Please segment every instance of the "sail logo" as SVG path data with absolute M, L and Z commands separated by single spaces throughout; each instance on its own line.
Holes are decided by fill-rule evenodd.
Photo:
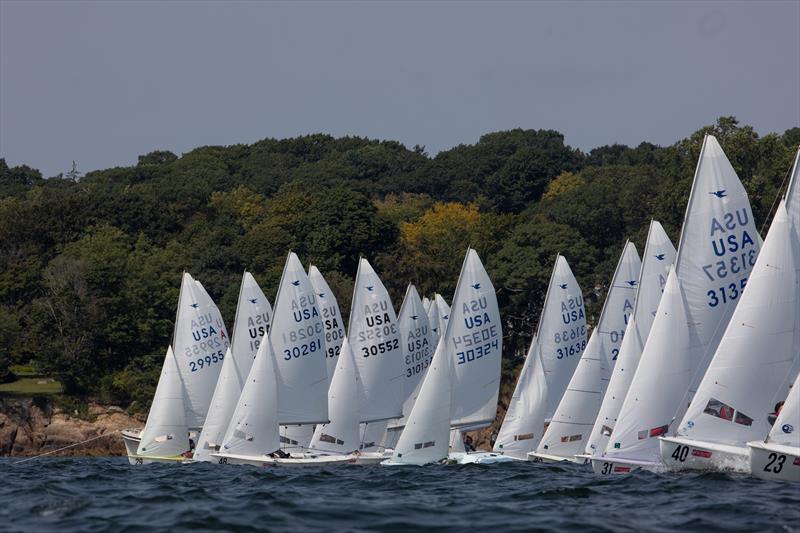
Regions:
M 368 292 L 372 292 L 374 288 L 374 286 L 366 286 L 365 288 Z
M 638 282 L 635 280 L 630 280 L 626 282 L 629 286 L 634 287 L 636 286 Z
M 788 424 L 784 424 L 781 429 L 784 433 L 789 434 L 793 432 L 794 428 L 792 425 Z
M 475 283 L 477 284 L 473 284 L 472 287 L 473 288 L 476 290 L 479 290 L 481 285 L 479 284 L 481 283 Z
M 708 193 L 718 198 L 723 198 L 727 197 L 726 190 L 716 190 L 718 191 L 713 191 Z
M 295 280 L 290 283 L 294 286 L 298 286 L 300 285 L 300 281 L 299 280 Z
M 654 256 L 657 260 L 662 261 L 665 259 L 665 254 L 663 253 L 659 253 L 661 254 L 657 254 Z
M 568 284 L 564 283 L 566 284 L 559 284 L 559 287 L 562 289 L 566 290 L 568 286 Z
M 414 315 L 410 316 L 411 319 L 416 321 L 418 319 L 418 315 Z
M 197 309 L 199 306 L 200 305 L 196 303 L 192 303 L 191 305 L 190 303 L 190 307 L 193 307 L 191 308 Z
M 257 299 L 255 298 L 249 300 L 251 303 L 255 305 L 257 303 Z
M 442 320 L 447 320 L 449 319 L 449 315 L 443 315 L 442 318 Z
M 325 293 L 318 293 L 318 295 L 320 298 L 324 298 L 325 297 Z

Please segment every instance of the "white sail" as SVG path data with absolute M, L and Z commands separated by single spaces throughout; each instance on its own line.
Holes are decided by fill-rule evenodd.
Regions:
M 451 311 L 451 307 L 447 303 L 445 299 L 439 293 L 435 293 L 435 299 L 439 313 L 438 317 L 440 329 L 443 332 L 446 328 L 449 321 Z
M 438 341 L 443 333 L 443 329 L 440 328 L 440 324 L 439 313 L 438 305 L 435 299 L 430 301 L 428 308 L 426 313 L 431 330 L 434 336 L 434 341 L 436 345 L 438 345 Z
M 675 402 L 680 402 L 684 392 L 688 388 L 695 366 L 689 346 L 690 342 L 690 327 L 688 310 L 674 266 L 670 271 L 658 311 L 629 391 L 625 399 L 606 451 L 607 455 L 654 462 L 659 458 L 658 436 L 665 435 L 679 407 Z
M 258 349 L 253 365 L 244 386 L 222 444 L 221 453 L 233 453 L 241 455 L 259 456 L 276 451 L 280 446 L 278 422 L 278 389 L 274 355 L 271 342 L 263 342 Z
M 401 339 L 401 345 L 404 351 L 405 372 L 404 377 L 404 395 L 403 412 L 404 418 L 409 414 L 421 386 L 422 378 L 430 365 L 435 349 L 435 336 L 429 325 L 428 318 L 416 289 L 413 284 L 409 284 L 399 314 L 398 321 Z M 402 418 L 396 425 L 405 423 Z
M 329 403 L 330 423 L 317 425 L 311 440 L 310 449 L 327 453 L 344 454 L 358 450 L 360 445 L 359 419 L 357 387 L 358 376 L 355 365 L 355 360 L 346 338 L 341 346 L 341 350 L 337 359 L 337 364 L 330 387 L 328 399 Z
M 423 307 L 427 315 L 427 313 L 431 305 L 431 301 L 426 297 L 423 297 L 422 302 Z
M 620 257 L 597 325 L 590 338 L 566 390 L 538 447 L 539 453 L 571 459 L 575 455 L 583 452 L 598 413 L 610 374 L 619 352 L 628 320 L 634 308 L 634 301 L 642 263 L 633 243 L 627 242 Z
M 317 267 L 312 265 L 309 269 L 309 278 L 318 299 L 318 304 L 325 329 L 326 360 L 329 379 L 331 381 L 345 335 L 343 321 L 336 297 Z
M 278 412 L 279 421 L 281 425 L 320 423 L 328 422 L 328 408 L 327 403 L 328 383 L 327 364 L 325 360 L 325 330 L 318 305 L 318 300 L 310 281 L 297 256 L 289 252 L 276 297 L 273 320 L 268 340 L 275 358 L 279 399 Z
M 534 337 L 530 347 L 501 427 L 494 445 L 494 451 L 523 460 L 527 459 L 527 454 L 536 450 L 544 431 L 545 412 L 547 393 L 547 386 L 536 337 Z
M 431 364 L 423 379 L 418 398 L 413 407 L 391 457 L 391 463 L 421 465 L 440 461 L 448 457 L 451 414 L 452 376 L 452 363 L 447 350 L 447 342 L 443 339 L 439 342 Z
M 794 345 L 796 320 L 800 310 L 797 273 L 800 266 L 798 244 L 792 230 L 783 202 L 780 203 L 765 241 L 749 279 L 747 289 L 736 308 L 712 361 L 676 433 L 693 440 L 743 446 L 749 441 L 763 438 L 770 428 L 767 416 L 777 401 L 785 397 L 800 358 L 800 354 Z
M 669 266 L 674 263 L 676 251 L 659 222 L 651 221 L 635 298 L 634 309 L 627 326 L 603 401 L 585 449 L 585 453 L 592 454 L 604 451 L 639 362 L 644 345 L 648 337 L 666 281 Z
M 138 448 L 137 455 L 155 457 L 167 457 L 179 455 L 189 450 L 190 447 L 184 402 L 184 391 L 180 374 L 178 370 L 176 358 L 171 347 L 169 347 L 164 360 L 160 377 Z
M 660 307 L 652 328 L 686 335 L 686 343 L 661 339 L 655 344 L 652 331 L 608 445 L 608 452 L 623 455 L 632 435 L 649 434 L 627 451 L 644 460 L 659 462 L 657 436 L 664 434 L 681 418 L 714 352 L 756 260 L 759 246 L 759 240 L 746 192 L 714 136 L 706 135 L 693 182 L 678 249 L 675 272 L 678 290 L 683 295 L 686 314 L 685 321 L 681 312 L 662 313 Z M 651 381 L 653 373 L 660 369 L 671 377 L 668 381 Z M 659 321 L 676 322 L 671 324 L 658 324 Z M 669 382 L 669 387 L 657 387 Z
M 768 435 L 766 442 L 771 443 L 797 447 L 800 448 L 800 375 L 798 375 L 788 393 L 784 404 Z
M 800 234 L 800 148 L 798 148 L 795 158 L 786 197 L 786 209 L 796 231 Z
M 402 416 L 404 366 L 397 319 L 388 293 L 380 279 L 367 260 L 361 258 L 356 277 L 348 330 L 348 339 L 355 358 L 360 380 L 359 393 L 359 411 L 363 422 L 378 421 Z
M 453 360 L 452 426 L 473 428 L 489 425 L 495 419 L 500 380 L 502 349 L 502 327 L 496 293 L 489 277 L 475 250 L 469 249 L 462 267 L 444 339 L 448 353 Z
M 272 315 L 271 305 L 256 281 L 249 272 L 245 272 L 242 279 L 233 331 L 232 343 L 226 353 L 208 412 L 193 457 L 194 461 L 211 461 L 210 453 L 217 450 L 221 444 L 228 427 L 246 379 L 250 371 L 256 353 L 264 335 L 268 333 Z
M 587 338 L 586 317 L 582 292 L 565 258 L 558 254 L 547 292 L 536 334 L 548 387 L 548 393 L 545 411 L 545 420 L 550 421 L 586 346 Z
M 173 342 L 173 348 L 185 391 L 186 424 L 191 428 L 200 428 L 204 423 L 225 356 L 225 352 L 230 344 L 228 334 L 218 308 L 200 283 L 192 278 L 188 273 L 183 273 L 181 288 Z
M 676 269 L 692 323 L 691 336 L 691 357 L 694 362 L 694 375 L 683 405 L 687 406 L 713 355 L 755 263 L 760 245 L 760 240 L 746 192 L 715 137 L 707 135 L 703 144 L 683 224 L 676 262 Z M 682 411 L 675 415 L 680 418 Z

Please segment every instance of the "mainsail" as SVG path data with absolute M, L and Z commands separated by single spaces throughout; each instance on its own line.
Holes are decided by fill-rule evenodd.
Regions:
M 318 300 L 318 304 L 325 329 L 326 360 L 329 380 L 332 379 L 345 334 L 343 321 L 336 297 L 317 267 L 312 265 L 309 269 L 309 278 Z
M 173 349 L 185 391 L 184 401 L 186 412 L 186 422 L 189 428 L 200 428 L 204 422 L 229 344 L 229 338 L 219 310 L 200 282 L 193 279 L 188 273 L 183 273 L 173 344 Z
M 356 277 L 348 330 L 348 340 L 355 359 L 359 375 L 359 411 L 362 422 L 371 422 L 402 417 L 403 389 L 403 352 L 395 312 L 389 295 L 380 279 L 367 260 L 361 258 Z

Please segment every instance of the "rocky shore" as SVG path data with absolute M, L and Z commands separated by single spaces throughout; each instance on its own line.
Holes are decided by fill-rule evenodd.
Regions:
M 79 417 L 76 413 L 69 413 L 54 405 L 48 398 L 26 398 L 14 399 L 0 398 L 0 456 L 32 456 L 58 449 L 62 447 L 95 438 L 90 442 L 58 452 L 53 455 L 68 456 L 96 456 L 125 455 L 125 449 L 118 431 L 126 428 L 143 426 L 144 417 L 132 417 L 119 407 L 89 404 L 88 416 Z

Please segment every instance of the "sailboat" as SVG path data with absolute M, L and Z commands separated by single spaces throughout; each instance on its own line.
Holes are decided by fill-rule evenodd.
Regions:
M 661 461 L 672 471 L 694 470 L 749 471 L 749 453 L 745 443 L 764 436 L 769 430 L 768 414 L 777 401 L 784 398 L 800 363 L 800 352 L 795 344 L 795 326 L 800 309 L 797 273 L 800 266 L 800 250 L 784 205 L 781 201 L 750 277 L 747 289 L 736 308 L 712 361 L 675 435 L 660 438 Z
M 319 270 L 316 266 L 311 265 L 307 273 L 317 299 L 318 305 L 325 330 L 325 356 L 329 385 L 332 380 L 345 334 L 343 321 L 338 304 L 337 299 Z M 313 424 L 298 424 L 300 425 L 281 426 L 281 437 L 282 449 L 296 454 L 308 449 L 315 429 Z
M 591 460 L 594 471 L 603 474 L 628 472 L 634 468 L 663 469 L 657 438 L 675 432 L 676 421 L 681 419 L 704 373 L 746 284 L 757 257 L 760 243 L 746 192 L 716 139 L 708 134 L 704 140 L 694 178 L 682 230 L 675 266 L 667 285 L 639 364 L 604 454 Z
M 630 317 L 600 409 L 586 445 L 584 458 L 588 458 L 605 450 L 610 435 L 617 421 L 617 417 L 638 365 L 644 345 L 649 335 L 666 282 L 668 269 L 674 262 L 676 251 L 660 223 L 656 221 L 651 221 L 646 242 L 639 281 L 637 286 L 633 313 Z
M 325 358 L 324 328 L 318 306 L 318 300 L 310 281 L 297 256 L 289 252 L 278 290 L 270 332 L 260 346 L 225 435 L 220 450 L 211 454 L 221 464 L 246 464 L 258 466 L 284 465 L 297 466 L 333 462 L 326 458 L 320 460 L 292 456 L 280 450 L 280 436 L 279 425 L 328 423 L 328 382 Z
M 556 258 L 538 324 L 508 409 L 494 446 L 495 451 L 520 459 L 526 459 L 528 454 L 535 451 L 543 435 L 545 427 L 550 421 L 586 346 L 586 317 L 582 292 L 565 258 L 559 254 Z
M 371 454 L 381 459 L 384 454 L 380 446 L 389 420 L 401 417 L 404 398 L 403 383 L 405 371 L 400 335 L 397 319 L 389 294 L 379 277 L 367 260 L 361 257 L 355 281 L 348 331 L 348 340 L 356 361 L 359 377 L 359 412 L 362 424 L 361 451 L 365 460 Z
M 183 273 L 172 345 L 177 370 L 182 386 L 186 425 L 189 431 L 189 446 L 184 452 L 193 447 L 192 443 L 205 420 L 216 384 L 229 344 L 229 338 L 219 310 L 200 282 L 194 280 L 190 274 Z M 129 458 L 139 455 L 140 439 L 142 432 L 148 431 L 147 424 L 144 429 L 126 429 L 121 432 Z M 171 373 L 169 379 L 173 379 Z
M 469 248 L 464 260 L 453 300 L 452 316 L 437 346 L 433 360 L 423 379 L 418 398 L 412 408 L 391 458 L 381 463 L 385 465 L 418 465 L 439 462 L 448 458 L 451 428 L 466 430 L 484 427 L 492 422 L 495 416 L 499 383 L 502 346 L 502 328 L 494 288 L 476 252 Z M 477 454 L 458 453 L 449 457 L 459 462 L 490 462 L 501 458 L 499 454 L 482 452 Z
M 622 342 L 628 320 L 633 310 L 635 294 L 641 268 L 641 262 L 634 244 L 626 242 L 616 268 L 597 326 L 592 333 L 568 386 L 542 439 L 533 456 L 544 461 L 562 461 L 585 462 L 585 458 L 574 457 L 582 453 L 599 411 L 603 395 Z
M 193 455 L 193 461 L 211 461 L 211 452 L 219 450 L 223 438 L 258 349 L 264 336 L 268 334 L 272 315 L 272 306 L 251 273 L 245 271 L 240 288 L 233 331 L 232 342 L 226 354 L 203 428 Z
M 422 302 L 416 289 L 413 284 L 409 284 L 398 317 L 398 322 L 402 346 L 404 350 L 404 362 L 405 366 L 404 383 L 404 400 L 402 410 L 404 416 L 390 422 L 387 427 L 386 439 L 383 444 L 387 448 L 393 448 L 396 444 L 407 418 L 419 393 L 423 377 L 431 363 L 436 346 L 436 336 L 431 328 Z

